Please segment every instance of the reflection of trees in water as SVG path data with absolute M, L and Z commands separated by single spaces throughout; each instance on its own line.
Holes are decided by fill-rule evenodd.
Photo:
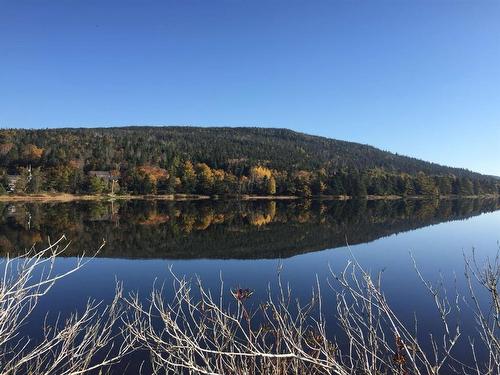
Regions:
M 249 225 L 259 226 L 266 225 L 274 221 L 276 217 L 276 202 L 274 201 L 266 202 L 266 203 L 260 207 L 256 207 L 250 210 L 247 215 Z
M 2 253 L 21 251 L 45 240 L 48 236 L 55 238 L 63 233 L 73 240 L 70 256 L 94 249 L 102 237 L 108 241 L 100 256 L 121 257 L 212 258 L 234 258 L 285 257 L 300 253 L 344 246 L 346 236 L 351 244 L 366 242 L 388 235 L 449 220 L 462 219 L 500 208 L 500 201 L 493 199 L 467 199 L 463 200 L 353 201 L 214 201 L 192 202 L 139 201 L 103 202 L 80 202 L 49 204 L 0 204 L 0 249 Z

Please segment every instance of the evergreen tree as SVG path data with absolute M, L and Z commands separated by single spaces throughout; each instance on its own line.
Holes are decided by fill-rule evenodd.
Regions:
M 192 163 L 189 160 L 184 162 L 181 172 L 181 176 L 182 190 L 187 193 L 194 193 L 196 186 L 197 181 L 196 180 L 196 174 Z
M 156 194 L 156 183 L 153 183 L 153 182 L 149 176 L 150 175 L 145 175 L 144 179 L 143 177 L 141 193 L 147 195 L 152 194 Z
M 461 178 L 460 179 L 460 183 L 459 194 L 465 196 L 473 195 L 474 194 L 474 190 L 472 181 L 468 178 L 467 177 L 463 177 Z
M 419 195 L 425 195 L 427 196 L 436 195 L 439 193 L 433 179 L 422 172 L 419 172 L 415 181 L 416 193 Z
M 92 176 L 90 179 L 89 184 L 89 191 L 94 194 L 101 194 L 105 191 L 106 187 L 106 182 L 101 178 L 96 176 Z
M 276 181 L 274 177 L 272 175 L 268 180 L 267 178 L 266 189 L 266 194 L 271 195 L 277 194 L 276 193 Z

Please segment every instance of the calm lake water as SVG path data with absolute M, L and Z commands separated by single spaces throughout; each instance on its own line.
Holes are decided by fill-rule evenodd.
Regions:
M 500 200 L 468 199 L 464 200 L 408 201 L 244 201 L 165 202 L 161 201 L 79 202 L 52 204 L 0 204 L 0 250 L 2 255 L 19 253 L 33 244 L 41 248 L 49 237 L 54 240 L 64 234 L 73 242 L 57 265 L 59 271 L 75 264 L 74 256 L 92 253 L 104 239 L 107 243 L 98 256 L 81 270 L 60 282 L 42 299 L 24 333 L 36 336 L 39 323 L 47 312 L 66 314 L 83 308 L 88 298 L 109 302 L 114 294 L 115 279 L 122 280 L 126 291 L 137 291 L 146 297 L 156 278 L 157 282 L 170 281 L 169 265 L 177 275 L 199 276 L 209 288 L 218 288 L 221 274 L 230 299 L 229 288 L 238 286 L 255 290 L 254 300 L 256 304 L 265 295 L 268 284 L 275 284 L 278 266 L 283 266 L 283 279 L 290 284 L 295 296 L 306 300 L 310 295 L 317 276 L 324 286 L 330 269 L 341 270 L 353 255 L 365 268 L 375 273 L 383 270 L 383 287 L 387 297 L 403 320 L 412 322 L 414 313 L 418 315 L 422 337 L 428 337 L 428 332 L 438 330 L 438 316 L 428 292 L 423 288 L 413 268 L 410 251 L 424 276 L 434 282 L 441 273 L 452 290 L 456 275 L 458 288 L 463 287 L 463 253 L 469 254 L 474 246 L 480 259 L 497 254 L 500 237 Z M 473 334 L 471 313 L 465 309 L 460 317 L 465 334 Z M 325 292 L 325 312 L 331 320 L 335 306 L 333 293 Z M 462 355 L 467 358 L 465 347 Z

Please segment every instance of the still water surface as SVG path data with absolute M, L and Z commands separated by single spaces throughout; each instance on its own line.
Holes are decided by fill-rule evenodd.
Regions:
M 406 321 L 411 322 L 415 313 L 419 318 L 422 335 L 438 329 L 437 314 L 432 301 L 415 274 L 410 254 L 414 257 L 424 277 L 435 282 L 440 272 L 452 290 L 456 275 L 458 288 L 463 287 L 463 255 L 475 248 L 480 259 L 497 254 L 500 235 L 500 200 L 469 199 L 465 200 L 407 201 L 321 201 L 265 202 L 214 201 L 192 202 L 141 201 L 115 202 L 80 202 L 49 204 L 1 204 L 0 249 L 2 255 L 19 253 L 33 244 L 42 248 L 48 237 L 55 239 L 64 234 L 73 242 L 56 267 L 61 271 L 75 264 L 74 256 L 92 253 L 104 239 L 107 243 L 96 259 L 61 282 L 42 300 L 25 331 L 32 335 L 48 310 L 65 314 L 83 308 L 88 298 L 109 302 L 114 294 L 115 279 L 123 281 L 125 291 L 137 291 L 146 297 L 154 282 L 170 281 L 169 265 L 177 275 L 199 276 L 207 287 L 218 289 L 221 274 L 227 289 L 238 286 L 255 290 L 254 303 L 265 295 L 268 285 L 275 283 L 278 267 L 283 266 L 283 279 L 290 284 L 296 297 L 308 299 L 317 276 L 325 288 L 330 268 L 340 270 L 353 255 L 366 269 L 375 273 L 383 270 L 383 288 L 394 309 Z M 324 293 L 326 314 L 332 319 L 335 306 L 334 293 Z M 460 318 L 466 334 L 473 334 L 471 313 L 465 310 Z

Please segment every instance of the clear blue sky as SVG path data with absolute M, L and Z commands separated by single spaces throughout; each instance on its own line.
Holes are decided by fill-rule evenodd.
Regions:
M 426 1 L 241 1 L 53 0 L 0 0 L 0 127 L 38 127 L 179 124 L 284 127 L 304 132 L 370 144 L 392 151 L 450 165 L 463 167 L 500 176 L 500 1 Z

